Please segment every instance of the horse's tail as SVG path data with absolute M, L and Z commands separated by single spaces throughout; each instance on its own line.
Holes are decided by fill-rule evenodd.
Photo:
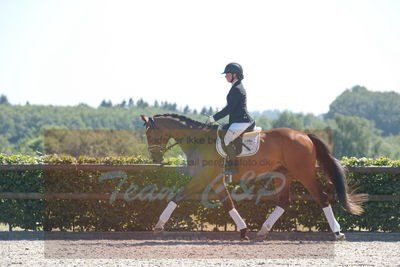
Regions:
M 339 201 L 342 207 L 351 214 L 356 214 L 358 215 L 364 212 L 362 205 L 368 198 L 368 194 L 353 194 L 348 191 L 348 187 L 346 179 L 346 173 L 344 167 L 340 163 L 331 153 L 328 147 L 320 138 L 313 134 L 308 134 L 316 149 L 317 159 L 326 174 L 334 185 L 338 196 Z

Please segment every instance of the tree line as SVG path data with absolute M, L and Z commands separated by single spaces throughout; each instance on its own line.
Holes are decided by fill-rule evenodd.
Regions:
M 175 112 L 186 114 L 202 114 L 200 115 L 214 114 L 216 111 L 211 107 L 203 107 L 198 113 L 197 109 L 192 109 L 187 105 L 182 108 L 178 108 L 178 106 L 176 103 L 172 103 L 165 101 L 158 102 L 156 99 L 152 105 L 147 102 L 141 98 L 135 102 L 131 97 L 128 101 L 124 100 L 120 103 L 114 104 L 109 100 L 104 100 L 100 103 L 99 107 L 106 107 L 104 108 L 112 107 L 131 108 L 135 108 L 144 109 L 149 107 L 158 108 L 162 109 L 166 111 Z
M 114 104 L 109 100 L 103 100 L 96 108 L 83 104 L 72 106 L 66 106 L 20 105 L 11 105 L 5 95 L 0 95 L 0 153 L 7 154 L 18 153 L 30 155 L 57 151 L 56 147 L 62 147 L 54 138 L 45 138 L 45 132 L 59 132 L 63 139 L 65 152 L 66 143 L 71 148 L 69 154 L 73 154 L 77 150 L 87 154 L 91 151 L 101 151 L 102 155 L 115 154 L 128 156 L 140 154 L 145 149 L 143 145 L 143 137 L 130 134 L 124 131 L 114 136 L 113 141 L 108 146 L 104 145 L 104 140 L 109 138 L 109 130 L 134 130 L 138 131 L 143 130 L 143 123 L 140 117 L 141 113 L 150 116 L 157 114 L 172 113 L 184 114 L 196 120 L 205 122 L 207 115 L 214 114 L 217 110 L 210 107 L 204 107 L 200 112 L 187 106 L 180 108 L 174 103 L 155 101 L 152 105 L 142 99 L 135 100 L 131 99 Z M 323 116 L 317 116 L 310 114 L 271 111 L 257 112 L 252 114 L 258 125 L 265 129 L 285 127 L 307 132 L 313 132 L 322 137 L 330 144 L 336 157 L 378 157 L 383 156 L 395 159 L 400 158 L 400 94 L 393 92 L 372 92 L 361 86 L 356 86 L 346 90 L 332 102 L 328 113 Z M 83 130 L 98 130 L 89 134 Z M 141 142 L 140 147 L 133 145 Z

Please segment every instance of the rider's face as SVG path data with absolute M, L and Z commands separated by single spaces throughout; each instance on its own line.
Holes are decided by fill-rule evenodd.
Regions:
M 225 77 L 228 82 L 232 82 L 233 76 L 233 74 L 231 73 L 227 73 L 226 72 Z

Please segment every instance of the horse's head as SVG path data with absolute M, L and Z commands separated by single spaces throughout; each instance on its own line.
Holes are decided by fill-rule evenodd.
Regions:
M 170 137 L 165 129 L 160 128 L 160 126 L 156 124 L 153 118 L 141 115 L 142 120 L 144 121 L 144 125 L 146 128 L 146 134 L 148 145 L 148 150 L 152 159 L 154 163 L 160 164 L 162 162 L 164 154 L 166 150 L 166 146 Z

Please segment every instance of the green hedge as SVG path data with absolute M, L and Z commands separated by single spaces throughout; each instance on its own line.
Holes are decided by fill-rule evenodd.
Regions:
M 114 231 L 151 230 L 168 201 L 165 198 L 161 200 L 147 201 L 135 200 L 131 201 L 119 200 L 18 200 L 0 199 L 0 223 L 6 223 L 12 228 L 18 227 L 29 230 L 51 230 L 55 229 L 81 231 Z M 106 172 L 94 171 L 0 171 L 0 192 L 67 192 L 111 193 L 115 190 L 122 178 L 98 180 Z M 343 230 L 400 231 L 400 202 L 369 202 L 364 205 L 366 212 L 360 216 L 351 215 L 342 210 L 337 203 L 333 203 L 335 214 Z M 181 202 L 166 226 L 168 230 L 201 230 L 206 225 L 224 226 L 233 223 L 221 204 L 214 208 L 207 208 L 198 200 L 186 200 Z M 314 201 L 292 201 L 290 208 L 274 227 L 274 231 L 288 231 L 314 228 L 320 231 L 328 231 L 328 225 L 321 210 Z M 76 158 L 56 155 L 40 157 L 14 156 L 0 156 L 0 164 L 74 164 L 99 163 L 116 165 L 149 163 L 149 160 L 141 157 L 125 157 L 94 158 L 82 157 Z M 119 189 L 123 193 L 136 184 L 140 190 L 150 185 L 157 185 L 157 190 L 164 188 L 180 188 L 190 182 L 190 177 L 181 175 L 172 168 L 166 168 L 161 171 L 128 171 L 126 181 Z M 371 174 L 349 173 L 348 178 L 351 185 L 357 185 L 359 192 L 375 195 L 400 195 L 400 178 L 395 174 Z M 251 229 L 258 229 L 276 204 L 271 201 L 261 201 L 255 205 L 255 200 L 247 201 L 235 201 L 237 209 Z M 345 158 L 341 161 L 347 166 L 400 166 L 400 161 L 393 161 L 385 158 L 368 159 Z M 305 193 L 304 187 L 295 181 L 291 188 L 291 193 Z M 228 189 L 232 190 L 238 185 L 230 185 Z M 173 159 L 169 164 L 179 163 Z M 320 179 L 324 185 L 326 179 Z

